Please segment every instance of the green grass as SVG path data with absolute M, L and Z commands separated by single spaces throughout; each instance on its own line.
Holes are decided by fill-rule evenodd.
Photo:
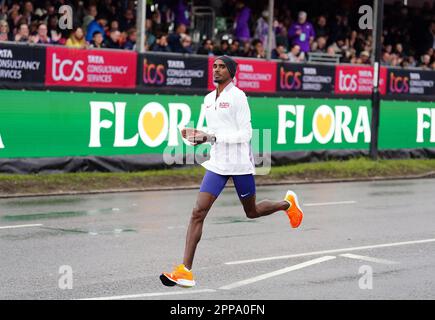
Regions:
M 102 191 L 112 189 L 135 189 L 186 186 L 196 186 L 200 183 L 205 170 L 200 166 L 195 167 L 162 170 L 149 170 L 140 172 L 122 173 L 73 173 L 51 174 L 30 174 L 26 175 L 10 174 L 0 174 L 0 195 L 45 193 Z M 364 158 L 345 161 L 330 161 L 310 163 L 303 163 L 274 167 L 268 175 L 255 177 L 258 183 L 270 183 L 286 181 L 292 181 L 328 179 L 360 179 L 376 177 L 394 177 L 425 174 L 435 172 L 435 159 L 382 160 L 374 161 Z
M 322 179 L 327 178 L 335 178 L 339 179 L 344 178 L 360 178 L 381 177 L 402 176 L 415 175 L 427 173 L 435 170 L 435 159 L 417 159 L 395 160 L 382 160 L 374 161 L 364 158 L 359 158 L 346 161 L 331 161 L 312 163 L 303 163 L 272 168 L 271 173 L 272 177 L 281 179 L 289 177 L 298 178 Z

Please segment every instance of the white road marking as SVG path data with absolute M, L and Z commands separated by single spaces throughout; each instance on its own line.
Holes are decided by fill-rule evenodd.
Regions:
M 228 290 L 236 288 L 242 286 L 250 284 L 263 280 L 280 275 L 293 271 L 297 270 L 316 264 L 330 260 L 335 259 L 335 256 L 326 256 L 318 258 L 309 261 L 288 267 L 272 272 L 244 280 L 233 283 L 219 288 L 219 289 L 224 290 Z
M 29 224 L 25 225 L 18 225 L 4 226 L 0 226 L 0 229 L 13 229 L 18 228 L 35 227 L 42 226 L 42 224 Z
M 345 201 L 333 202 L 315 203 L 308 203 L 301 205 L 305 207 L 315 206 L 319 206 L 336 205 L 353 204 L 358 203 L 355 201 L 351 200 L 349 201 Z
M 347 248 L 317 251 L 305 253 L 296 254 L 271 257 L 261 258 L 255 259 L 227 262 L 224 264 L 231 265 L 258 262 L 274 260 L 286 259 L 298 257 L 302 257 L 306 256 L 328 254 L 341 252 L 352 251 L 380 248 L 387 247 L 402 246 L 406 245 L 426 243 L 435 242 L 435 239 L 427 239 L 423 240 L 420 240 L 401 242 L 372 245 L 356 247 L 351 247 Z
M 141 294 L 125 295 L 102 297 L 93 298 L 79 299 L 77 300 L 118 300 L 125 299 L 144 298 L 149 297 L 164 296 L 175 295 L 192 294 L 208 292 L 214 292 L 217 290 L 211 289 L 207 289 L 195 290 L 185 289 L 187 290 L 179 291 L 167 292 L 145 293 Z
M 398 262 L 384 259 L 375 258 L 366 256 L 356 255 L 348 253 L 346 254 L 341 254 L 340 256 L 348 258 L 353 259 L 371 262 L 383 264 L 398 264 Z

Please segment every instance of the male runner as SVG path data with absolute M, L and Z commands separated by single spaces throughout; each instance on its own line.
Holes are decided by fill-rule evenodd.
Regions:
M 283 201 L 272 201 L 266 200 L 256 203 L 256 188 L 254 178 L 255 168 L 252 155 L 250 143 L 252 132 L 250 110 L 245 93 L 233 84 L 232 80 L 236 72 L 237 63 L 228 56 L 220 56 L 213 63 L 213 80 L 218 84 L 217 88 L 205 97 L 204 104 L 206 114 L 207 132 L 194 129 L 182 129 L 182 136 L 194 145 L 208 142 L 212 144 L 209 160 L 202 163 L 206 170 L 195 205 L 193 209 L 187 233 L 183 263 L 175 268 L 172 273 L 164 273 L 159 277 L 165 286 L 176 286 L 191 287 L 196 284 L 191 270 L 196 248 L 201 237 L 204 220 L 213 204 L 225 186 L 231 176 L 247 217 L 252 219 L 272 214 L 278 211 L 285 211 L 289 217 L 291 226 L 296 229 L 302 221 L 303 213 L 298 203 L 296 193 L 288 191 Z

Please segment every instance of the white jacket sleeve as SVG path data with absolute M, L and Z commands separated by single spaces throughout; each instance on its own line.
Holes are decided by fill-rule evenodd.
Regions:
M 237 96 L 234 100 L 236 110 L 235 111 L 235 117 L 238 129 L 237 132 L 231 133 L 225 133 L 216 135 L 216 143 L 243 143 L 251 141 L 252 136 L 251 115 L 249 106 L 246 95 L 244 93 L 239 96 Z
M 204 132 L 208 134 L 214 134 L 213 130 L 206 126 L 204 126 L 205 119 L 206 118 L 202 119 L 202 124 L 197 126 L 196 125 L 196 129 Z M 201 104 L 201 109 L 200 114 L 203 114 L 205 118 L 205 109 L 206 103 L 204 98 L 204 101 L 202 105 Z

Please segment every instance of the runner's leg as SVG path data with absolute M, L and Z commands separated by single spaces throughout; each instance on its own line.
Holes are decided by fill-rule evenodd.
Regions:
M 183 263 L 188 269 L 192 268 L 193 261 L 197 245 L 201 239 L 203 224 L 206 217 L 210 209 L 224 187 L 229 177 L 227 176 L 219 175 L 210 171 L 207 171 L 203 179 L 196 203 L 195 207 L 193 208 L 189 226 L 187 231 L 185 249 Z
M 289 203 L 283 200 L 281 201 L 276 201 L 264 200 L 256 203 L 256 193 L 255 180 L 253 175 L 249 174 L 250 175 L 238 175 L 232 176 L 234 184 L 247 217 L 251 219 L 258 218 L 264 216 L 266 216 L 279 211 L 284 211 L 289 208 Z

